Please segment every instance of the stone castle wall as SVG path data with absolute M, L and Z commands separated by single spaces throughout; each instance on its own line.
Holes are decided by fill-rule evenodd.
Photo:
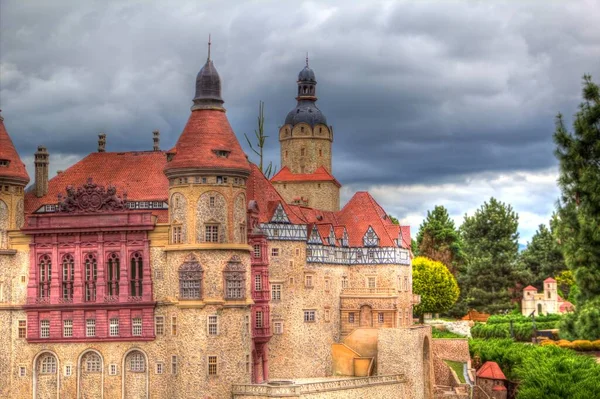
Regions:
M 339 187 L 334 183 L 329 181 L 320 182 L 308 181 L 306 182 L 273 182 L 273 185 L 287 203 L 292 203 L 298 198 L 307 200 L 307 206 L 320 210 L 331 211 L 338 211 L 340 207 Z
M 293 174 L 308 173 L 312 173 L 322 165 L 328 172 L 332 173 L 331 162 L 332 158 L 331 147 L 333 136 L 328 127 L 324 125 L 316 125 L 313 130 L 310 125 L 304 123 L 300 123 L 291 128 L 290 124 L 282 127 L 279 134 L 281 157 L 281 168 L 287 166 Z

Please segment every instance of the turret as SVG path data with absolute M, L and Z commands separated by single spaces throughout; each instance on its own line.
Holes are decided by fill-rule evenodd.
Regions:
M 21 160 L 5 127 L 4 123 L 4 119 L 0 114 L 0 249 L 4 249 L 9 248 L 8 235 L 8 230 L 21 228 L 24 223 L 24 188 L 29 182 L 29 178 L 24 164 Z
M 38 149 L 35 154 L 35 194 L 38 198 L 43 196 L 47 194 L 48 190 L 49 162 L 49 155 L 45 146 L 38 146 Z

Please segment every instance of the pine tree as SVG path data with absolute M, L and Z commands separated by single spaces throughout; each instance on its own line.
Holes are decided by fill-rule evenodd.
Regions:
M 426 219 L 421 224 L 417 237 L 418 255 L 443 263 L 455 277 L 459 265 L 463 257 L 462 245 L 460 235 L 455 226 L 454 222 L 449 216 L 448 212 L 444 206 L 435 206 L 433 211 L 428 211 Z
M 600 160 L 600 88 L 594 83 L 589 75 L 583 77 L 583 98 L 573 124 L 574 132 L 570 133 L 566 128 L 561 115 L 557 116 L 554 138 L 557 148 L 555 152 L 560 164 L 559 186 L 561 190 L 561 196 L 558 207 L 559 222 L 559 237 L 567 265 L 573 273 L 578 288 L 576 312 L 566 318 L 561 328 L 561 334 L 571 338 L 600 339 Z
M 517 284 L 523 277 L 517 266 L 518 246 L 518 216 L 513 210 L 511 206 L 491 198 L 489 202 L 485 202 L 472 216 L 465 215 L 464 222 L 460 229 L 466 261 L 464 272 L 459 275 L 459 284 L 463 292 L 461 296 L 462 310 L 474 309 L 491 313 L 512 309 L 511 300 L 516 300 L 521 287 Z
M 520 255 L 521 266 L 532 275 L 528 283 L 541 288 L 545 279 L 549 277 L 556 278 L 560 272 L 566 270 L 566 266 L 563 255 L 558 245 L 554 230 L 551 222 L 551 228 L 549 229 L 543 224 L 539 225 L 538 229 L 533 236 L 526 249 Z

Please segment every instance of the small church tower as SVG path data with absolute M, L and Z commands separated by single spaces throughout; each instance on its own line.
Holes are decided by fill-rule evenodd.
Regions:
M 9 248 L 8 235 L 8 230 L 20 229 L 24 223 L 24 191 L 25 187 L 29 182 L 29 178 L 24 164 L 20 158 L 5 127 L 3 118 L 0 114 L 0 250 Z
M 300 71 L 297 81 L 297 106 L 288 113 L 283 126 L 279 129 L 279 136 L 282 168 L 271 180 L 277 190 L 288 203 L 308 206 L 323 210 L 332 211 L 339 211 L 339 190 L 341 186 L 332 174 L 332 153 L 333 131 L 332 126 L 328 126 L 326 118 L 317 106 L 316 87 L 317 83 L 314 71 L 309 67 L 307 58 L 305 67 Z

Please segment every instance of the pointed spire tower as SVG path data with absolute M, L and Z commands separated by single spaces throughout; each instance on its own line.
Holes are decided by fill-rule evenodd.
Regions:
M 11 229 L 18 229 L 22 227 L 24 223 L 24 189 L 30 180 L 24 164 L 21 160 L 5 127 L 3 118 L 0 114 L 0 249 L 5 249 L 9 248 L 8 237 L 7 231 Z
M 190 244 L 210 242 L 219 243 L 245 243 L 246 238 L 245 229 L 246 202 L 245 197 L 245 183 L 250 173 L 249 163 L 227 119 L 221 94 L 221 80 L 210 56 L 210 37 L 207 61 L 197 75 L 191 115 L 174 148 L 167 153 L 167 163 L 164 170 L 170 184 L 170 202 L 171 244 Z
M 340 184 L 332 175 L 332 157 L 333 127 L 327 125 L 326 117 L 317 106 L 316 87 L 317 83 L 314 71 L 310 67 L 307 53 L 305 66 L 298 75 L 297 84 L 297 105 L 288 114 L 283 125 L 279 131 L 281 163 L 283 169 L 270 180 L 287 202 L 305 205 L 323 210 L 339 211 L 339 192 Z

